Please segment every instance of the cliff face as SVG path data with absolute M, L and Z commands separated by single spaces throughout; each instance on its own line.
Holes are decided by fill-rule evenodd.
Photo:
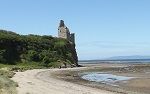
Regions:
M 70 48 L 70 51 L 72 54 L 73 61 L 71 62 L 74 62 L 75 66 L 79 66 L 78 63 L 78 58 L 77 53 L 75 48 L 75 44 L 71 44 L 70 42 L 70 47 L 67 48 Z
M 0 63 L 9 64 L 16 64 L 16 62 L 24 62 L 22 63 L 36 62 L 46 66 L 52 67 L 67 66 L 67 65 L 72 66 L 78 66 L 78 59 L 76 51 L 75 46 L 65 39 L 55 38 L 51 36 L 47 36 L 29 35 L 20 35 L 13 32 L 9 32 L 4 30 L 0 30 Z

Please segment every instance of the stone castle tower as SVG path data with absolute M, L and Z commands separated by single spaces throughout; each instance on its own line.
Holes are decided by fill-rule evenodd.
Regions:
M 63 20 L 60 20 L 60 23 L 58 29 L 58 36 L 59 38 L 63 38 L 68 40 L 72 43 L 75 44 L 75 34 L 74 33 L 70 33 L 69 29 L 67 28 L 69 27 L 66 27 Z

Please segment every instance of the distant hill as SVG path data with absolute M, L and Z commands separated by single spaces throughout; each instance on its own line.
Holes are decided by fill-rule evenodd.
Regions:
M 71 44 L 68 40 L 59 38 L 57 38 L 50 36 L 29 35 L 20 35 L 13 32 L 8 31 L 4 30 L 0 30 L 0 63 L 7 64 L 26 63 L 36 62 L 40 64 L 45 66 L 56 67 L 63 65 L 64 66 L 69 65 L 78 66 L 78 60 L 76 52 L 75 45 Z
M 133 59 L 150 59 L 150 56 L 142 56 L 138 55 L 135 55 L 131 56 L 116 56 L 105 59 L 108 60 L 120 60 Z

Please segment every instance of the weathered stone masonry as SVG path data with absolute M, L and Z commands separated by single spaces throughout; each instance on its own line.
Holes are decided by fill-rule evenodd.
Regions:
M 69 29 L 67 28 L 69 27 L 66 27 L 63 20 L 60 20 L 60 23 L 58 29 L 58 36 L 59 38 L 63 38 L 68 40 L 74 44 L 75 44 L 75 34 L 74 33 L 70 33 Z

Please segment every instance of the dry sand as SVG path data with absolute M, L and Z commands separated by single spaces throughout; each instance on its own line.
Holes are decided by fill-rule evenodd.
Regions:
M 67 70 L 71 70 L 82 69 L 80 68 L 70 68 L 66 69 L 38 69 L 30 70 L 23 72 L 17 72 L 16 74 L 12 79 L 18 83 L 19 87 L 17 87 L 18 94 L 113 94 L 115 93 L 111 93 L 113 92 L 98 89 L 77 84 L 65 81 L 58 79 L 55 78 L 51 76 L 51 72 L 52 73 L 56 71 Z

